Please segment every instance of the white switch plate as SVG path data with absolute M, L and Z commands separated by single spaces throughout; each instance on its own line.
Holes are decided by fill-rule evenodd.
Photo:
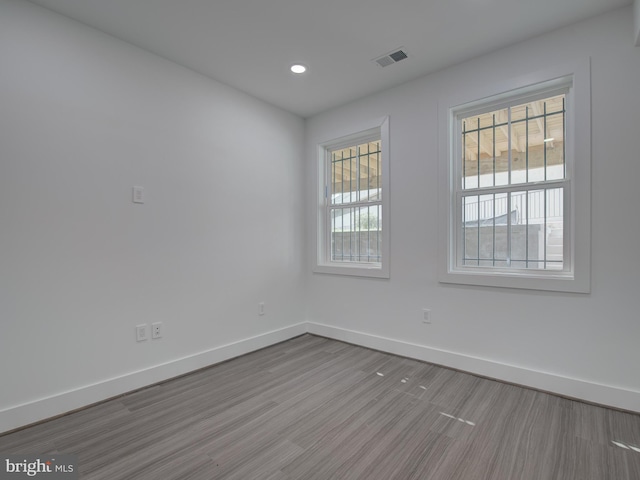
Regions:
M 136 338 L 137 342 L 140 342 L 148 340 L 148 333 L 147 324 L 139 324 L 141 325 L 136 325 L 135 330 L 136 328 Z
M 264 302 L 260 302 L 258 306 L 258 314 L 261 316 L 265 314 L 265 304 Z
M 140 186 L 134 186 L 133 189 L 133 203 L 137 203 L 142 204 L 144 203 L 144 187 Z
M 431 324 L 431 311 L 432 310 L 424 308 L 426 309 L 423 309 L 423 314 L 422 323 L 427 324 Z

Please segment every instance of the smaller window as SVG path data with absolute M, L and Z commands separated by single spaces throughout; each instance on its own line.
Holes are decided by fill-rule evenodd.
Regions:
M 382 125 L 319 145 L 319 179 L 318 240 L 316 272 L 381 277 L 389 277 L 388 258 L 389 247 L 388 209 L 388 122 L 386 118 Z

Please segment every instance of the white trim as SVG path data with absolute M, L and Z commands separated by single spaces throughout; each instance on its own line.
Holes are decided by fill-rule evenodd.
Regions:
M 390 120 L 388 115 L 380 119 L 366 122 L 353 129 L 353 133 L 319 143 L 317 147 L 318 176 L 316 201 L 317 205 L 316 240 L 313 268 L 313 273 L 332 274 L 384 278 L 390 278 L 390 199 Z M 382 172 L 382 212 L 383 217 L 381 257 L 381 264 L 346 263 L 331 262 L 327 260 L 329 256 L 326 234 L 329 228 L 326 216 L 326 189 L 328 173 L 327 169 L 326 152 L 330 149 L 345 147 L 356 142 L 366 141 L 374 132 L 381 140 Z
M 306 333 L 307 329 L 306 322 L 294 325 L 224 345 L 148 368 L 129 373 L 124 375 L 56 394 L 26 403 L 9 407 L 0 411 L 0 433 L 66 413 L 131 391 L 234 358 Z
M 468 88 L 462 88 L 440 101 L 438 107 L 438 139 L 439 159 L 438 163 L 439 189 L 439 242 L 438 277 L 440 282 L 447 283 L 583 293 L 590 293 L 591 183 L 591 118 L 590 59 L 586 58 L 580 61 L 548 67 L 516 78 L 506 79 L 496 78 L 495 82 L 486 82 L 479 85 L 469 84 Z M 570 197 L 565 200 L 565 208 L 570 208 L 571 216 L 568 220 L 571 230 L 565 234 L 565 251 L 572 269 L 568 276 L 556 272 L 522 271 L 505 271 L 462 268 L 456 266 L 456 249 L 451 247 L 456 238 L 456 225 L 454 220 L 455 170 L 451 164 L 456 145 L 454 116 L 456 112 L 490 109 L 504 101 L 508 95 L 527 96 L 541 88 L 542 92 L 559 88 L 566 84 L 567 78 L 572 78 L 572 85 L 567 95 L 567 103 L 572 110 L 567 117 L 567 159 L 572 159 L 567 169 L 567 180 L 571 182 Z
M 455 352 L 313 322 L 304 322 L 205 351 L 159 365 L 19 405 L 0 410 L 0 434 L 11 430 L 56 416 L 205 367 L 308 333 L 322 336 L 471 373 L 581 400 L 640 413 L 640 392 L 627 389 L 539 371 Z
M 640 392 L 618 387 L 531 369 L 522 366 L 512 365 L 489 359 L 476 357 L 465 354 L 378 336 L 328 325 L 310 322 L 307 329 L 309 333 L 423 361 L 502 381 L 533 388 L 539 390 L 598 404 L 640 413 Z

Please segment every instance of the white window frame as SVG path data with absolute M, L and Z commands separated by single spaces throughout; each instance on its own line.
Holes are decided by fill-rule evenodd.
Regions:
M 438 273 L 440 282 L 446 283 L 582 293 L 590 293 L 590 284 L 591 124 L 590 59 L 547 68 L 512 79 L 500 79 L 480 86 L 469 84 L 468 88 L 452 94 L 439 102 L 439 197 L 440 207 L 439 260 Z M 564 188 L 564 255 L 565 267 L 562 271 L 468 266 L 461 265 L 459 251 L 461 243 L 461 210 L 456 202 L 460 181 L 459 119 L 462 115 L 497 109 L 502 105 L 537 95 L 553 94 L 566 87 L 566 124 L 565 155 L 566 177 L 561 183 Z
M 389 116 L 382 119 L 362 124 L 356 133 L 347 134 L 319 144 L 317 148 L 318 164 L 317 219 L 316 260 L 313 272 L 320 273 L 383 278 L 390 278 L 390 265 L 389 258 L 390 248 L 389 167 L 390 163 L 389 132 Z M 330 152 L 339 148 L 366 142 L 374 138 L 381 139 L 382 175 L 382 183 L 381 188 L 382 194 L 381 259 L 381 263 L 351 262 L 341 262 L 331 261 L 331 230 L 329 216 L 330 166 Z

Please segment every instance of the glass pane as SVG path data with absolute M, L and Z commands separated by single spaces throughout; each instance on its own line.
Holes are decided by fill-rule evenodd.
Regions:
M 546 243 L 546 269 L 562 270 L 563 266 L 563 233 L 564 229 L 563 214 L 563 188 L 551 189 L 546 191 L 546 229 L 545 233 Z
M 381 262 L 381 233 L 382 229 L 381 204 L 362 207 L 331 208 L 331 261 L 338 262 L 354 262 L 377 263 Z
M 529 237 L 527 209 L 527 192 L 511 192 L 510 197 L 511 223 L 510 236 L 510 256 L 512 268 L 526 268 L 526 264 L 528 258 Z
M 478 136 L 478 140 L 480 147 L 481 154 L 479 182 L 481 187 L 489 187 L 494 185 L 495 161 L 496 155 L 502 153 L 497 149 L 496 140 L 495 115 L 491 115 L 491 123 L 479 132 Z
M 337 150 L 331 151 L 331 204 L 335 205 L 367 201 L 379 201 L 381 194 L 381 144 L 380 140 L 360 144 Z
M 477 115 L 462 118 L 462 189 L 520 184 L 565 178 L 565 165 L 564 132 L 565 128 L 564 95 L 559 95 Z
M 342 196 L 345 203 L 350 202 L 359 201 L 358 190 L 357 186 L 358 178 L 358 157 L 356 149 L 349 148 L 350 152 L 348 167 L 349 171 L 348 180 L 348 186 L 345 181 L 345 186 L 344 190 L 349 192 L 347 194 Z
M 478 235 L 478 256 L 480 260 L 489 260 L 492 264 L 495 259 L 495 232 L 496 223 L 494 194 L 489 195 L 483 195 L 479 197 L 479 202 L 478 206 L 479 214 L 479 222 L 477 223 Z M 480 262 L 481 266 L 486 263 Z
M 530 102 L 520 107 L 526 112 L 524 123 L 526 128 L 525 141 L 525 152 L 524 165 L 526 174 L 523 182 L 534 182 L 564 178 L 564 95 L 560 95 Z
M 360 163 L 359 167 L 360 175 L 359 177 L 360 181 L 358 186 L 359 192 L 359 201 L 374 201 L 381 200 L 382 170 L 382 155 L 380 151 L 380 140 L 364 144 L 359 146 L 359 159 Z
M 508 246 L 508 230 L 507 221 L 509 208 L 508 195 L 509 194 L 503 193 L 494 195 L 495 211 L 495 260 L 496 266 L 507 266 L 507 262 L 510 257 Z
M 476 132 L 468 133 L 463 135 L 463 143 L 464 147 L 463 156 L 463 189 L 477 188 L 478 184 L 478 173 L 479 157 L 476 139 L 477 139 L 477 130 Z
M 518 227 L 522 220 L 522 211 L 527 207 L 523 205 L 526 192 L 518 192 L 515 199 L 509 197 L 508 193 L 467 196 L 463 198 L 463 244 L 464 250 L 463 261 L 464 265 L 481 265 L 487 266 L 488 261 L 492 266 L 507 266 L 512 256 L 509 241 L 520 241 L 519 239 L 509 235 L 510 228 Z M 526 248 L 526 244 L 515 246 L 521 249 L 517 253 Z M 522 257 L 527 258 L 523 252 Z
M 349 154 L 348 149 L 331 152 L 331 170 L 330 174 L 331 180 L 331 204 L 339 204 L 343 203 L 344 185 L 344 181 L 348 176 L 348 169 L 345 169 L 345 153 L 348 162 Z
M 512 113 L 511 134 L 512 143 L 511 180 L 511 184 L 525 183 L 529 181 L 528 176 L 530 135 L 531 129 L 531 122 L 530 118 L 532 114 L 530 105 L 520 105 L 512 108 L 511 113 Z
M 525 199 L 523 224 L 525 225 L 527 238 L 526 261 L 525 268 L 536 269 L 540 269 L 544 268 L 544 207 L 544 190 L 535 190 L 527 192 Z
M 477 116 L 465 117 L 462 122 L 463 128 L 462 147 L 463 156 L 462 161 L 463 183 L 463 189 L 501 185 L 508 185 L 509 138 L 508 109 L 503 109 Z
M 331 203 L 336 204 L 349 203 L 356 200 L 354 194 L 356 178 L 356 150 L 354 146 L 347 148 L 331 152 L 331 193 L 332 191 Z
M 469 266 L 477 266 L 479 257 L 478 218 L 479 196 L 468 196 L 463 198 L 463 223 L 462 227 L 463 235 L 463 246 L 464 250 L 463 257 L 463 264 Z
M 341 233 L 345 227 L 345 216 L 347 219 L 347 226 L 348 224 L 348 209 L 336 208 L 330 210 L 331 234 L 331 261 L 340 261 L 344 260 L 344 254 L 345 248 L 344 241 L 344 237 Z
M 547 189 L 548 190 L 520 191 L 508 193 L 467 196 L 463 198 L 463 264 L 469 266 L 489 266 L 517 268 L 542 269 L 563 269 L 563 188 Z
M 503 109 L 495 112 L 496 120 L 496 148 L 495 171 L 495 186 L 503 186 L 509 184 L 509 157 L 510 149 L 513 149 L 513 133 L 510 134 L 508 119 L 508 109 Z
M 519 204 L 518 211 L 522 212 L 518 219 L 518 223 L 512 227 L 511 238 L 513 260 L 524 261 L 524 268 L 535 269 L 563 269 L 563 188 L 558 189 L 538 190 L 526 192 L 516 192 L 512 194 L 512 203 Z
M 546 122 L 547 134 L 544 142 L 547 172 L 546 170 L 546 180 L 556 180 L 565 178 L 565 164 L 564 133 L 564 113 L 555 114 L 549 115 Z

